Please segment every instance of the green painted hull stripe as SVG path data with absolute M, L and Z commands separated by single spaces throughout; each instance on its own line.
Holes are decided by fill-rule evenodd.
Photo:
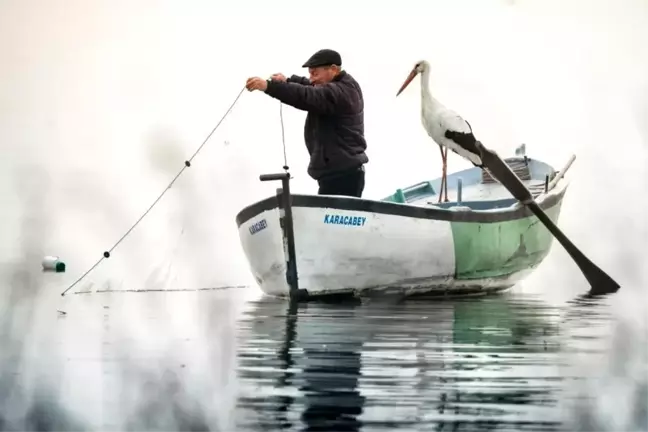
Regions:
M 455 279 L 460 280 L 465 280 L 504 276 L 537 266 L 548 254 L 554 237 L 534 215 L 518 220 L 490 223 L 450 222 L 454 244 L 455 262 Z M 553 206 L 544 211 L 556 224 L 559 217 L 562 199 Z

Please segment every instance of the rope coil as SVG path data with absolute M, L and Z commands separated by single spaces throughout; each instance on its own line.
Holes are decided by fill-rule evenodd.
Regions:
M 246 87 L 243 87 L 223 116 L 190 158 L 184 162 L 184 166 L 182 168 L 176 175 L 169 184 L 142 215 L 110 249 L 104 252 L 102 257 L 65 290 L 60 294 L 63 296 L 83 279 L 103 261 L 111 256 L 111 252 L 124 240 L 162 198 L 166 192 L 170 189 L 186 168 L 191 167 L 191 163 L 216 130 L 229 114 L 243 93 Z M 283 119 L 282 121 L 282 137 L 283 135 Z M 286 165 L 283 169 L 287 169 Z

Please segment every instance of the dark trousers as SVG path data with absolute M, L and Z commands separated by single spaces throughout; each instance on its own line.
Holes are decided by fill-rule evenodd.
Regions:
M 337 195 L 361 197 L 365 184 L 365 175 L 364 166 L 359 167 L 326 176 L 318 179 L 319 187 L 318 195 Z

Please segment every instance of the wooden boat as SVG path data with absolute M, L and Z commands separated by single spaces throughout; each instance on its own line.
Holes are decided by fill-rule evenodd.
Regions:
M 396 292 L 400 294 L 435 293 L 442 295 L 476 295 L 508 289 L 529 275 L 549 253 L 553 237 L 535 216 L 485 171 L 474 167 L 447 175 L 449 203 L 437 203 L 440 178 L 401 189 L 381 200 L 336 196 L 290 194 L 288 173 L 262 175 L 261 180 L 282 180 L 283 186 L 276 194 L 242 209 L 236 217 L 242 247 L 256 281 L 265 294 L 282 297 L 294 294 L 308 297 L 335 294 L 369 295 Z M 560 175 L 550 164 L 523 156 L 516 156 L 504 160 L 532 192 L 537 203 L 556 224 L 569 181 L 562 176 L 573 160 L 573 156 Z

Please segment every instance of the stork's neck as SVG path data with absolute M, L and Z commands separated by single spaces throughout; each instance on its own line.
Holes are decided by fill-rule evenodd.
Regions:
M 424 70 L 421 75 L 421 93 L 422 109 L 426 109 L 435 110 L 440 107 L 440 103 L 431 95 L 429 80 L 430 82 L 430 75 L 429 70 Z

